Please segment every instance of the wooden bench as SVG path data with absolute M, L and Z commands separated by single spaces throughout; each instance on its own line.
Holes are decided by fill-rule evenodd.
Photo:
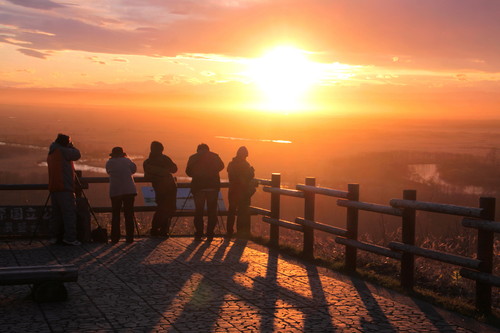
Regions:
M 16 285 L 29 284 L 33 285 L 31 296 L 35 302 L 43 302 L 66 301 L 68 294 L 63 282 L 76 282 L 78 278 L 78 268 L 74 265 L 70 264 L 66 265 L 24 266 L 6 267 L 0 267 L 0 285 Z

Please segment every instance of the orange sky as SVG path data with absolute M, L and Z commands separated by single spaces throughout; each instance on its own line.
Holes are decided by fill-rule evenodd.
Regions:
M 75 3 L 51 0 L 0 0 L 0 104 L 64 104 L 123 105 L 235 110 L 256 109 L 284 112 L 310 111 L 332 114 L 361 113 L 376 114 L 390 112 L 405 117 L 424 116 L 492 118 L 500 116 L 500 19 L 500 2 L 496 0 L 407 0 L 339 0 L 335 1 L 315 0 L 219 0 L 189 1 L 169 0 L 83 1 Z M 278 53 L 271 62 L 262 61 L 278 46 L 288 46 L 293 52 Z

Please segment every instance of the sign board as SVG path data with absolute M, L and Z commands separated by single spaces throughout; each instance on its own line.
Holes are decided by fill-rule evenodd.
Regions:
M 177 210 L 195 210 L 194 200 L 190 188 L 177 188 L 177 195 L 176 206 Z M 155 199 L 155 194 L 154 190 L 152 186 L 143 186 L 141 188 L 144 200 L 145 206 L 156 206 Z M 218 197 L 218 211 L 224 211 L 226 210 L 223 198 L 221 193 L 219 190 Z
M 0 208 L 0 235 L 24 235 L 33 233 L 36 229 L 39 235 L 47 234 L 49 226 L 49 222 L 51 215 L 51 206 L 46 207 L 44 214 L 41 216 L 44 206 L 4 206 Z

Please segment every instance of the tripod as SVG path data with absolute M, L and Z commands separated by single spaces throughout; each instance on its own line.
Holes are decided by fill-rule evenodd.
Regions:
M 38 231 L 39 226 L 47 209 L 49 200 L 51 196 L 51 195 L 50 191 L 47 197 L 43 208 L 42 211 L 37 220 L 37 225 L 36 223 L 35 229 L 30 240 L 29 245 L 31 245 L 34 238 L 35 238 Z
M 75 175 L 76 182 L 79 188 L 79 190 L 84 198 L 88 206 L 89 210 L 94 218 L 95 221 L 98 227 L 101 228 L 101 227 L 96 216 L 94 211 L 90 204 L 90 203 L 84 191 L 83 192 L 83 187 L 78 175 L 79 174 Z M 138 224 L 135 218 L 135 214 L 134 213 L 133 218 L 134 224 L 136 228 L 137 235 L 140 236 L 138 225 Z
M 217 201 L 216 211 L 217 219 L 217 226 L 219 230 L 219 233 L 225 233 L 225 229 L 223 220 L 221 216 L 219 214 L 219 205 Z M 184 210 L 185 207 L 187 202 L 190 198 L 194 198 L 193 194 L 192 194 L 191 190 L 190 190 L 184 201 L 180 210 Z M 179 217 L 179 214 L 173 222 L 169 233 L 170 234 L 171 234 L 175 227 L 178 221 Z
M 190 197 L 193 197 L 191 190 L 189 190 L 188 194 L 187 194 L 185 199 L 180 210 L 184 210 L 186 204 Z M 178 221 L 180 216 L 178 214 L 175 219 L 171 225 L 170 227 L 169 234 L 170 235 L 171 235 Z

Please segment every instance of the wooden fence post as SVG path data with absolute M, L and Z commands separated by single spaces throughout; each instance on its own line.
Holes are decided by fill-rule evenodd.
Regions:
M 270 217 L 276 219 L 280 218 L 280 193 L 271 193 L 271 210 Z M 275 247 L 279 246 L 279 226 L 271 223 L 270 228 L 270 245 Z M 271 187 L 277 188 L 281 188 L 281 173 L 273 173 L 271 180 Z
M 349 207 L 348 206 L 347 211 L 346 220 L 347 238 L 356 241 L 358 238 L 358 209 Z M 346 246 L 345 259 L 345 269 L 349 272 L 356 272 L 357 248 L 349 246 Z M 348 184 L 348 192 L 347 199 L 353 201 L 359 201 L 359 184 Z
M 493 259 L 494 255 L 493 251 L 494 241 L 494 232 L 482 230 L 478 229 L 477 246 L 477 259 L 482 261 L 481 265 L 479 270 L 484 273 L 491 274 L 493 267 Z M 476 308 L 487 315 L 491 312 L 492 300 L 492 289 L 491 285 L 480 281 L 476 281 Z M 495 198 L 487 197 L 480 197 L 481 219 L 493 221 L 495 220 L 495 206 L 496 202 Z
M 416 210 L 411 208 L 404 208 L 402 215 L 402 242 L 407 245 L 415 245 L 415 234 L 416 214 Z M 401 260 L 401 286 L 406 289 L 410 290 L 413 289 L 414 283 L 414 255 L 410 253 L 403 252 Z M 403 200 L 416 200 L 416 190 L 403 190 Z
M 309 226 L 303 226 L 303 256 L 311 260 L 314 256 L 314 229 Z M 307 220 L 314 221 L 315 215 L 315 193 L 308 191 L 304 191 L 304 218 Z M 305 185 L 315 186 L 316 182 L 315 177 L 307 177 L 305 181 Z

